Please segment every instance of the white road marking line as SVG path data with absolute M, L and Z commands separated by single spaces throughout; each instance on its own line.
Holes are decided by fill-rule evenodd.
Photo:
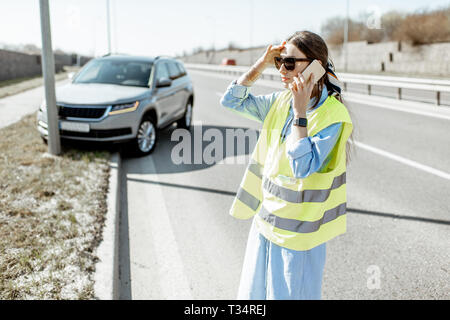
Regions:
M 359 147 L 366 150 L 380 155 L 402 163 L 423 171 L 430 173 L 437 176 L 445 179 L 450 180 L 450 174 L 419 163 L 402 157 L 383 150 L 379 149 L 357 141 L 354 141 L 354 144 Z M 348 142 L 352 143 L 351 141 Z
M 139 203 L 130 204 L 133 209 L 135 228 L 139 227 L 140 238 L 141 243 L 137 244 L 140 250 L 145 250 L 145 242 L 151 243 L 152 251 L 152 257 L 148 256 L 148 251 L 142 252 L 137 252 L 132 259 L 131 263 L 141 269 L 135 272 L 147 273 L 151 272 L 154 274 L 151 279 L 158 279 L 157 287 L 162 291 L 154 292 L 150 289 L 141 293 L 141 297 L 136 294 L 136 299 L 183 299 L 192 300 L 192 294 L 188 279 L 185 273 L 182 260 L 164 199 L 162 188 L 159 184 L 151 184 L 133 183 L 129 189 L 129 197 L 132 192 L 138 193 L 138 189 L 142 194 L 135 201 Z M 145 166 L 149 172 L 156 172 L 153 157 L 146 157 Z M 139 174 L 139 178 L 144 180 L 148 178 L 153 180 L 159 183 L 159 178 L 157 174 Z M 139 289 L 143 290 L 148 286 L 152 286 L 152 283 L 140 283 L 135 286 L 145 287 Z M 153 293 L 151 297 L 145 296 L 149 292 Z M 130 250 L 131 254 L 136 248 L 132 247 Z M 132 284 L 134 279 L 132 273 Z M 145 199 L 139 199 L 144 196 Z M 138 280 L 147 280 L 141 278 Z
M 373 101 L 371 101 L 364 99 L 360 99 L 348 96 L 344 96 L 344 99 L 355 103 L 360 103 L 366 105 L 388 109 L 415 114 L 431 117 L 437 118 L 439 119 L 450 120 L 450 116 L 442 114 L 431 113 L 426 111 L 410 109 L 403 106 L 395 105 L 397 106 L 392 106 L 385 103 Z M 430 107 L 435 107 L 432 105 L 430 105 Z

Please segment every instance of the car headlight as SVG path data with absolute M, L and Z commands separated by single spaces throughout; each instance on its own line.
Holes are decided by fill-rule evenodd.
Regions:
M 135 102 L 130 103 L 113 105 L 111 110 L 109 113 L 109 115 L 113 115 L 123 113 L 135 111 L 138 107 L 139 105 L 139 101 L 135 101 Z

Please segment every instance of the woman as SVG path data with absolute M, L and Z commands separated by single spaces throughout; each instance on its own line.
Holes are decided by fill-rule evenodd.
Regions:
M 311 32 L 303 31 L 294 34 L 278 46 L 268 46 L 263 56 L 257 60 L 247 73 L 231 83 L 221 100 L 223 106 L 233 109 L 264 123 L 250 162 L 230 211 L 231 216 L 241 219 L 253 218 L 247 246 L 237 299 L 320 299 L 322 279 L 326 253 L 325 248 L 327 241 L 346 231 L 346 193 L 345 176 L 347 152 L 346 148 L 353 126 L 348 111 L 342 102 L 340 86 L 329 62 L 327 46 L 321 37 Z M 249 93 L 249 89 L 265 69 L 274 63 L 280 73 L 285 91 L 257 97 Z M 302 71 L 316 58 L 327 71 L 317 82 L 312 75 L 309 80 L 303 78 Z

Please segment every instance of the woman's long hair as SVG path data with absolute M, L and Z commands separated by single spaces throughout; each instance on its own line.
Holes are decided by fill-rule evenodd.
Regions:
M 329 61 L 328 48 L 324 40 L 318 35 L 309 31 L 298 31 L 286 39 L 286 42 L 294 45 L 310 59 L 316 59 L 322 62 L 322 66 L 327 66 Z M 329 81 L 326 73 L 317 83 L 312 91 L 311 98 L 316 98 L 316 103 L 310 108 L 312 109 L 317 106 L 320 100 L 322 90 L 324 85 L 327 86 L 328 91 L 328 95 L 332 95 L 334 92 L 331 90 L 332 86 Z M 353 150 L 353 136 L 354 128 L 346 145 L 346 163 L 348 164 L 351 159 L 350 154 Z M 342 93 L 337 94 L 335 93 L 335 97 L 342 103 L 344 103 Z M 346 107 L 353 122 L 353 118 L 347 105 Z

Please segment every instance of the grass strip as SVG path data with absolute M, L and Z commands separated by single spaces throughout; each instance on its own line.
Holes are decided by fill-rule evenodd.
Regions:
M 0 295 L 0 299 L 90 299 L 94 298 L 93 285 L 93 274 L 96 260 L 95 251 L 101 239 L 101 233 L 107 208 L 106 204 L 109 170 L 108 161 L 110 153 L 106 151 L 88 150 L 79 150 L 72 147 L 63 147 L 62 156 L 52 156 L 47 153 L 47 145 L 42 141 L 36 128 L 36 114 L 24 117 L 21 121 L 0 130 Z

